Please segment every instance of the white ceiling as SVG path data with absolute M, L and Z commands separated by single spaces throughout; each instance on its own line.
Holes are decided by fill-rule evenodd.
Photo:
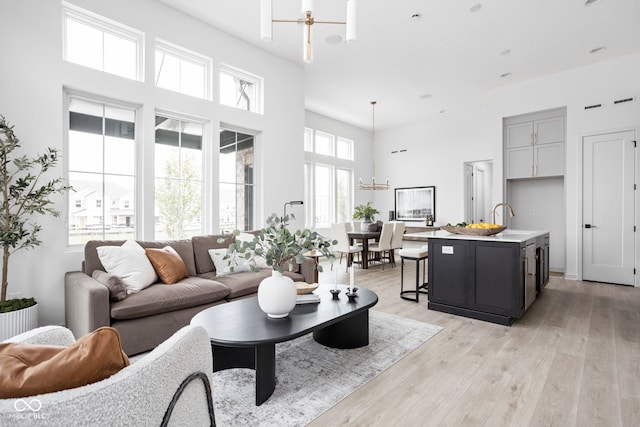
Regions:
M 314 61 L 311 65 L 302 63 L 302 25 L 293 23 L 274 23 L 273 43 L 260 40 L 260 2 L 256 0 L 158 0 L 252 44 L 303 66 L 305 70 L 305 100 L 307 109 L 367 129 L 371 127 L 371 101 L 376 99 L 376 129 L 407 124 L 461 111 L 477 101 L 491 89 L 640 51 L 640 0 L 597 0 L 589 7 L 581 0 L 358 0 L 357 42 L 329 44 L 326 37 L 337 34 L 344 38 L 344 26 L 314 24 L 313 29 Z M 346 0 L 315 0 L 315 20 L 341 21 L 346 17 Z M 301 0 L 273 0 L 274 19 L 296 19 L 301 16 Z M 482 5 L 478 11 L 470 12 L 469 8 L 476 3 Z M 594 55 L 588 51 L 601 46 L 607 47 Z M 420 97 L 425 94 L 431 94 L 427 100 Z M 503 73 L 512 73 L 501 79 Z

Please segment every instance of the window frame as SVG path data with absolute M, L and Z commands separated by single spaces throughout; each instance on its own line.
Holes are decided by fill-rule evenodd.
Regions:
M 83 101 L 103 104 L 111 107 L 132 110 L 135 115 L 134 124 L 136 129 L 134 139 L 134 157 L 133 194 L 135 202 L 133 205 L 134 235 L 136 239 L 142 239 L 144 225 L 142 191 L 143 176 L 141 170 L 142 148 L 142 106 L 124 101 L 109 98 L 91 93 L 87 93 L 63 86 L 64 100 L 63 127 L 64 133 L 63 146 L 66 153 L 70 150 L 70 121 L 69 114 L 70 100 L 74 98 Z M 64 196 L 66 223 L 66 247 L 75 248 L 82 247 L 86 243 L 70 244 L 71 215 L 70 208 L 70 198 L 76 196 L 66 192 Z M 69 154 L 63 157 L 63 168 L 65 180 L 70 183 Z M 109 214 L 102 207 L 104 214 L 101 221 L 104 228 L 104 215 Z M 81 207 L 86 205 L 81 203 Z
M 154 111 L 154 117 L 161 116 L 182 122 L 188 122 L 202 125 L 202 146 L 201 151 L 202 161 L 200 166 L 201 170 L 201 210 L 200 221 L 202 234 L 206 233 L 209 227 L 209 223 L 206 219 L 210 217 L 210 203 L 208 200 L 210 193 L 210 187 L 207 168 L 207 157 L 210 156 L 211 150 L 210 130 L 211 122 L 207 119 L 178 113 L 169 110 L 156 108 Z M 153 239 L 156 239 L 155 232 L 155 199 L 156 189 L 155 184 L 157 179 L 155 168 L 155 137 L 151 151 L 153 159 L 151 163 L 151 182 L 146 184 L 149 189 L 149 195 L 153 213 L 146 219 L 152 222 L 150 225 L 153 235 Z M 124 200 L 124 204 L 128 204 L 129 200 Z M 155 135 L 155 125 L 154 127 L 154 137 Z
M 219 94 L 220 98 L 218 101 L 220 105 L 240 110 L 262 115 L 264 111 L 264 78 L 233 66 L 221 62 L 219 70 Z M 230 105 L 223 103 L 221 98 L 222 92 L 220 89 L 221 80 L 220 75 L 224 73 L 236 77 L 254 84 L 256 88 L 255 97 L 256 95 L 255 104 L 256 108 L 252 110 L 245 110 L 234 105 Z
M 132 80 L 128 77 L 106 71 L 104 65 L 104 47 L 102 52 L 103 56 L 102 70 L 73 62 L 68 59 L 68 49 L 67 19 L 71 19 L 83 25 L 91 27 L 100 31 L 135 43 L 136 49 L 136 68 L 134 81 L 144 82 L 145 69 L 144 65 L 145 43 L 145 34 L 141 31 L 116 21 L 82 8 L 70 3 L 62 1 L 62 45 L 63 60 L 70 63 Z
M 343 171 L 349 174 L 348 202 L 347 210 L 352 212 L 354 205 L 354 200 L 355 194 L 354 189 L 355 161 L 338 157 L 336 155 L 336 143 L 339 138 L 347 141 L 351 141 L 353 150 L 354 141 L 350 139 L 332 134 L 327 132 L 305 127 L 304 132 L 304 146 L 305 160 L 304 165 L 305 214 L 305 226 L 311 228 L 326 228 L 338 220 L 338 180 L 338 172 Z M 317 180 L 316 173 L 316 166 L 331 167 L 330 200 L 330 215 L 329 224 L 320 224 L 316 222 L 316 193 L 315 188 Z M 318 133 L 331 137 L 333 155 L 320 154 L 316 152 L 316 136 Z M 306 141 L 309 135 L 311 136 L 311 141 Z
M 225 181 L 220 180 L 220 140 L 218 140 L 216 169 L 213 171 L 216 175 L 218 188 L 217 199 L 213 201 L 215 204 L 217 211 L 216 213 L 218 222 L 215 227 L 221 234 L 224 230 L 220 229 L 220 212 L 221 184 L 243 185 L 252 188 L 253 200 L 253 211 L 250 216 L 253 220 L 249 226 L 249 230 L 243 230 L 248 231 L 258 228 L 260 210 L 259 183 L 257 180 L 259 173 L 260 144 L 259 143 L 260 134 L 258 131 L 231 125 L 224 123 L 220 123 L 219 131 L 227 131 L 249 135 L 253 136 L 253 154 L 254 158 L 253 167 L 253 182 L 250 184 Z M 237 145 L 237 141 L 234 143 Z
M 154 87 L 161 89 L 167 90 L 200 99 L 212 101 L 212 72 L 213 62 L 212 58 L 194 51 L 162 39 L 156 37 L 154 45 Z M 179 91 L 158 86 L 157 81 L 159 76 L 156 75 L 155 56 L 158 51 L 177 57 L 180 61 L 184 60 L 197 65 L 202 65 L 204 69 L 204 85 L 203 89 L 204 95 L 205 96 L 201 97 Z M 180 85 L 183 81 L 180 79 Z

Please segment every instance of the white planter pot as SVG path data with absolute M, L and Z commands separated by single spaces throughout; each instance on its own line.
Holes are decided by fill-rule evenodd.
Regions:
M 38 305 L 36 305 L 23 309 L 6 313 L 0 313 L 0 341 L 8 339 L 17 335 L 35 328 L 38 326 Z
M 288 316 L 289 312 L 295 308 L 297 296 L 297 289 L 292 279 L 275 270 L 274 270 L 271 277 L 266 278 L 259 284 L 257 297 L 260 308 L 271 318 L 283 318 Z
M 369 219 L 365 219 L 360 223 L 361 231 L 368 232 L 369 230 L 369 226 L 371 225 L 371 221 Z

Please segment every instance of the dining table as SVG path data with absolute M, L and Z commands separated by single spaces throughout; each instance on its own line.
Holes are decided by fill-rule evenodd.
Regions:
M 350 231 L 346 234 L 348 234 L 349 242 L 350 246 L 353 246 L 357 240 L 361 240 L 363 249 L 362 256 L 363 256 L 362 267 L 364 269 L 368 269 L 368 262 L 369 258 L 368 253 L 369 239 L 379 239 L 381 232 L 379 231 Z

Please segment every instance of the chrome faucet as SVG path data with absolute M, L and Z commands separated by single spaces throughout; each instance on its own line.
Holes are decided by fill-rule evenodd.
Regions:
M 496 209 L 501 206 L 506 206 L 508 209 L 510 218 L 515 216 L 513 209 L 508 203 L 502 202 L 503 203 L 499 203 L 493 208 L 492 213 L 492 224 L 495 224 L 496 218 L 495 219 L 496 213 Z

